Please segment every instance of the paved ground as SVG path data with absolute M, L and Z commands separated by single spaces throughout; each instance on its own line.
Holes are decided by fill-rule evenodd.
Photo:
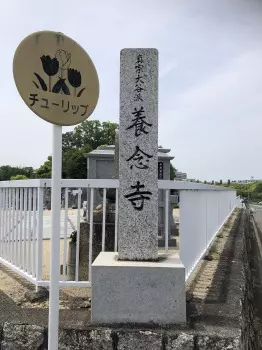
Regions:
M 50 239 L 51 237 L 51 211 L 46 210 L 45 212 L 44 210 L 43 223 L 43 238 L 46 239 Z M 68 212 L 68 216 L 70 220 L 70 221 L 67 222 L 67 232 L 68 238 L 72 232 L 76 229 L 77 225 L 77 210 L 73 209 L 69 209 Z M 65 211 L 61 209 L 60 226 L 60 236 L 64 238 L 64 231 L 65 225 L 64 221 L 65 215 Z M 80 216 L 80 221 L 82 222 L 84 221 L 81 215 Z M 82 214 L 82 211 L 79 213 Z

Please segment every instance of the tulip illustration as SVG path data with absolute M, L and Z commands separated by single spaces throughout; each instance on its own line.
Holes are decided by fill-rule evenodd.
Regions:
M 36 72 L 33 73 L 37 79 L 36 81 L 32 81 L 36 88 L 38 89 L 41 87 L 43 91 L 48 91 L 57 94 L 59 93 L 67 95 L 71 95 L 69 88 L 69 83 L 74 89 L 74 97 L 80 97 L 86 88 L 84 87 L 79 89 L 77 93 L 77 88 L 81 87 L 82 79 L 81 74 L 79 70 L 69 68 L 71 63 L 71 53 L 61 49 L 58 49 L 55 54 L 55 57 L 52 59 L 50 55 L 43 55 L 40 57 L 42 64 L 42 68 L 49 78 L 49 84 L 46 84 L 45 80 Z M 59 75 L 55 78 L 57 79 L 52 88 L 52 79 L 55 75 Z M 61 74 L 58 74 L 59 70 Z M 66 72 L 67 70 L 67 78 L 66 76 Z
M 71 63 L 71 54 L 65 50 L 59 49 L 57 51 L 55 56 L 59 63 L 59 67 L 61 71 L 61 79 L 63 79 L 63 71 L 69 68 L 69 67 Z
M 51 91 L 51 77 L 57 74 L 59 67 L 59 63 L 57 59 L 56 58 L 50 59 L 52 58 L 48 55 L 49 56 L 42 55 L 44 56 L 40 57 L 42 64 L 44 72 L 49 76 L 49 91 Z
M 72 87 L 74 87 L 74 96 L 76 96 L 76 88 L 80 87 L 82 81 L 81 76 L 81 72 L 74 69 L 68 69 L 68 80 Z M 81 97 L 80 96 L 85 88 L 81 89 L 83 90 L 80 90 L 77 96 L 77 97 Z
M 66 84 L 65 81 L 65 79 L 59 78 L 59 79 L 55 85 L 53 87 L 52 92 L 54 93 L 58 93 L 62 91 L 65 95 L 70 95 L 70 93 L 69 89 Z

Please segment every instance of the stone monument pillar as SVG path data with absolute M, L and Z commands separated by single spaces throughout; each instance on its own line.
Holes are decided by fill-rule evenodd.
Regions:
M 128 323 L 168 324 L 186 322 L 185 287 L 185 269 L 177 253 L 173 255 L 158 255 L 158 124 L 158 53 L 156 49 L 125 49 L 121 51 L 120 64 L 120 116 L 119 139 L 119 190 L 118 253 L 101 252 L 92 265 L 92 322 L 97 324 Z
M 120 260 L 134 260 L 155 261 L 158 257 L 158 53 L 156 49 L 134 49 L 121 51 L 120 104 L 119 147 L 119 209 L 119 230 L 118 251 Z

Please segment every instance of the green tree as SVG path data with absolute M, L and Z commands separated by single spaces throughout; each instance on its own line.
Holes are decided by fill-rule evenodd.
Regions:
M 175 174 L 177 170 L 172 164 L 171 162 L 170 164 L 170 180 L 174 180 L 175 178 Z
M 24 180 L 29 179 L 24 175 L 16 175 L 14 176 L 13 176 L 9 179 L 12 180 Z
M 45 163 L 39 167 L 40 168 L 36 170 L 36 174 L 38 178 L 51 178 L 52 172 L 52 157 L 50 156 L 49 155 L 47 161 L 43 162 Z
M 72 148 L 78 149 L 82 149 L 88 146 L 93 150 L 101 145 L 105 144 L 109 145 L 115 143 L 115 131 L 118 127 L 118 124 L 110 122 L 105 122 L 101 123 L 100 121 L 96 120 L 92 121 L 86 120 L 76 127 L 73 131 L 63 134 L 62 142 L 63 144 L 63 152 L 73 149 Z
M 86 178 L 87 174 L 87 165 L 86 154 L 102 145 L 109 145 L 115 143 L 115 132 L 118 127 L 118 124 L 109 122 L 91 121 L 86 120 L 79 125 L 75 127 L 75 129 L 62 135 L 62 177 L 75 179 L 78 178 Z M 49 156 L 47 161 L 37 169 L 36 174 L 39 178 L 51 178 L 52 168 L 52 158 Z
M 249 184 L 233 183 L 231 181 L 230 187 L 235 189 L 237 191 L 237 195 L 241 196 L 243 198 L 248 198 L 253 201 L 262 201 L 262 181 L 255 181 L 257 182 L 247 183 Z
M 23 175 L 27 177 L 25 178 L 33 178 L 35 177 L 35 173 L 33 168 L 31 167 L 21 167 L 15 166 L 5 165 L 0 167 L 0 181 L 6 181 L 10 180 L 13 176 L 19 175 Z
M 87 161 L 86 154 L 92 149 L 83 148 L 85 149 L 73 149 L 69 150 L 63 154 L 62 166 L 62 170 L 63 178 L 80 179 L 86 178 L 87 176 Z
M 74 132 L 72 131 L 68 132 L 67 132 L 62 135 L 62 148 L 63 152 L 65 152 L 72 149 L 73 148 L 77 148 L 74 136 Z

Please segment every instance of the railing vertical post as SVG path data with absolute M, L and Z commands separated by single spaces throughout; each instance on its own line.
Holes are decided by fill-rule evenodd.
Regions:
M 18 256 L 19 252 L 18 249 L 19 245 L 18 244 L 19 226 L 19 188 L 16 188 L 15 191 L 15 202 L 16 216 L 15 220 L 16 224 L 15 231 L 15 265 L 18 266 L 19 266 L 19 261 Z
M 168 238 L 169 230 L 169 221 L 168 223 L 169 217 L 169 190 L 165 190 L 165 252 L 168 253 L 168 242 L 169 236 Z
M 114 251 L 117 252 L 118 244 L 118 194 L 119 192 L 117 187 L 116 191 L 116 195 L 115 210 L 115 238 L 114 247 Z
M 23 267 L 25 271 L 27 271 L 27 267 L 26 269 L 27 263 L 27 229 L 27 200 L 28 196 L 27 195 L 28 190 L 26 187 L 24 190 L 24 236 L 24 245 L 23 262 Z
M 27 269 L 30 275 L 32 272 L 32 254 L 31 250 L 32 236 L 31 232 L 32 226 L 32 217 L 31 213 L 32 209 L 32 188 L 29 188 L 28 207 L 28 216 L 29 220 L 28 225 L 28 254 Z
M 78 281 L 79 279 L 79 262 L 80 244 L 80 218 L 81 200 L 81 188 L 79 188 L 78 191 L 77 217 L 77 233 L 76 250 L 76 260 L 75 277 L 75 281 Z
M 36 283 L 41 280 L 42 280 L 42 269 L 43 261 L 42 263 L 43 251 L 43 195 L 44 189 L 39 187 L 38 189 L 38 193 L 37 214 L 37 258 L 36 279 Z M 38 290 L 38 286 L 36 286 L 36 290 Z
M 106 251 L 105 250 L 105 232 L 106 216 L 106 188 L 104 188 L 103 191 L 103 210 L 102 227 L 102 252 Z
M 15 259 L 15 255 L 14 251 L 15 243 L 15 229 L 16 225 L 15 218 L 15 188 L 13 188 L 12 191 L 12 240 L 11 261 L 14 265 Z
M 179 256 L 185 266 L 185 272 L 187 277 L 188 270 L 187 272 L 188 263 L 187 259 L 188 260 L 186 255 L 187 251 L 184 247 L 188 246 L 187 245 L 186 238 L 187 240 L 187 223 L 186 219 L 188 214 L 186 206 L 187 202 L 185 198 L 186 194 L 185 191 L 180 190 L 179 193 Z M 189 244 L 189 248 L 190 250 L 190 246 Z
M 93 212 L 94 194 L 94 188 L 91 188 L 90 203 L 90 213 L 89 217 L 90 221 L 89 228 L 89 271 L 88 278 L 91 283 L 91 275 L 92 271 L 91 267 L 92 263 L 92 253 L 93 249 L 92 245 L 93 239 Z
M 219 216 L 219 209 L 220 211 L 219 206 L 219 192 L 217 192 L 217 219 L 218 225 L 217 223 L 218 227 L 220 226 L 220 222 L 219 218 L 220 214 Z
M 2 257 L 3 241 L 3 228 L 2 230 L 3 226 L 3 190 L 1 187 L 0 192 L 0 254 Z
M 6 232 L 5 236 L 6 240 L 6 260 L 9 260 L 9 237 L 10 223 L 9 219 L 10 215 L 9 215 L 10 197 L 10 188 L 7 188 L 6 191 L 7 191 L 6 194 L 7 198 L 6 196 Z
M 63 256 L 63 279 L 65 282 L 66 278 L 66 268 L 67 250 L 67 244 L 68 226 L 68 188 L 65 188 L 65 200 L 64 225 L 64 239 Z
M 88 186 L 87 191 L 87 195 L 86 202 L 87 200 L 86 209 L 86 220 L 88 223 L 90 215 L 90 213 L 89 215 L 90 211 L 90 189 Z
M 33 249 L 32 260 L 32 273 L 33 277 L 36 277 L 36 249 L 37 231 L 37 216 L 36 218 L 37 212 L 36 214 L 37 206 L 37 189 L 35 188 L 33 188 L 33 238 L 32 251 Z
M 2 207 L 1 209 L 2 213 L 1 218 L 1 255 L 3 258 L 4 254 L 4 237 L 5 217 L 5 210 L 4 212 L 5 204 L 5 190 L 3 187 L 2 192 L 2 199 L 1 203 Z
M 8 217 L 9 221 L 8 236 L 8 261 L 11 262 L 11 241 L 12 223 L 12 208 L 11 210 L 12 204 L 12 190 L 13 189 L 9 188 L 8 195 Z
M 23 234 L 23 188 L 20 188 L 20 209 L 19 207 L 20 213 L 20 219 L 19 228 L 20 226 L 19 235 L 19 265 L 21 269 L 22 267 L 22 255 L 23 249 L 22 251 Z
M 205 200 L 205 217 L 206 225 L 205 229 L 206 233 L 206 249 L 208 245 L 208 196 L 206 193 Z
M 7 242 L 8 230 L 8 188 L 6 188 L 5 199 L 5 257 L 6 261 L 8 257 L 8 252 L 7 248 L 8 248 Z

